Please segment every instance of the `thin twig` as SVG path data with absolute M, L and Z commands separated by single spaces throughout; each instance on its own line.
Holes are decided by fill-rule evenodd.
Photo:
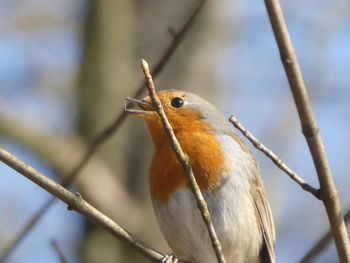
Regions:
M 300 263 L 308 263 L 312 261 L 316 257 L 327 247 L 332 240 L 332 233 L 329 229 L 314 245 L 305 255 L 300 261 Z M 345 223 L 348 224 L 350 220 L 350 208 L 345 214 L 344 219 Z
M 66 257 L 58 244 L 58 242 L 57 241 L 53 239 L 51 242 L 51 244 L 54 249 L 57 253 L 60 260 L 60 263 L 68 263 L 68 259 L 67 261 Z
M 263 144 L 255 137 L 238 121 L 236 117 L 232 116 L 231 115 L 230 120 L 230 121 L 255 147 L 262 152 L 270 159 L 274 162 L 274 164 L 280 168 L 283 171 L 303 189 L 308 192 L 315 196 L 318 199 L 320 199 L 320 195 L 317 189 L 308 184 L 299 176 L 282 161 L 279 157 Z
M 72 183 L 100 146 L 115 134 L 128 115 L 123 108 L 113 122 L 98 135 L 91 143 L 87 151 L 75 167 L 66 175 L 61 177 L 66 178 L 63 182 L 63 186 L 67 187 Z M 173 39 L 160 58 L 154 67 L 152 72 L 155 79 L 162 71 L 183 41 L 187 33 L 194 23 L 207 0 L 201 0 L 198 5 L 189 17 L 177 34 L 174 34 Z M 51 206 L 55 199 L 51 198 L 30 218 L 27 223 L 9 245 L 7 245 L 0 258 L 0 263 L 3 263 L 9 255 L 18 245 L 29 232 L 36 224 Z M 144 81 L 141 82 L 133 97 L 136 98 L 140 97 L 144 91 Z
M 117 238 L 123 241 L 138 251 L 150 260 L 157 263 L 164 255 L 158 252 L 147 244 L 134 237 L 111 219 L 99 211 L 83 199 L 79 193 L 74 194 L 54 181 L 47 177 L 12 154 L 0 147 L 0 160 L 42 188 L 68 205 L 68 210 L 74 210 L 83 215 L 88 219 L 97 225 L 103 228 Z
M 150 97 L 163 124 L 168 136 L 172 147 L 179 161 L 182 165 L 189 180 L 199 209 L 208 231 L 212 244 L 214 250 L 219 263 L 224 263 L 226 262 L 222 252 L 221 245 L 219 241 L 211 220 L 211 216 L 209 212 L 207 204 L 203 196 L 197 183 L 193 173 L 192 168 L 187 155 L 183 151 L 179 143 L 169 122 L 159 99 L 156 93 L 154 83 L 151 75 L 149 69 L 147 62 L 145 60 L 141 60 L 142 69 L 145 75 L 146 82 Z
M 320 184 L 320 190 L 322 198 L 328 217 L 334 237 L 339 259 L 341 263 L 350 263 L 350 247 L 349 238 L 343 218 L 339 197 L 333 179 L 328 162 L 321 137 L 319 133 L 318 126 L 312 108 L 304 82 L 301 71 L 287 28 L 280 5 L 279 0 L 265 0 L 265 3 L 269 17 L 279 50 L 281 58 L 289 83 L 294 99 L 301 123 L 303 133 L 307 141 L 315 166 Z

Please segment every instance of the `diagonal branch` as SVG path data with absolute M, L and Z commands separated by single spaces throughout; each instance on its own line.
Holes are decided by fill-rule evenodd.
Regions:
M 244 136 L 259 150 L 264 153 L 267 157 L 273 161 L 276 166 L 277 166 L 288 175 L 294 181 L 303 189 L 308 192 L 315 196 L 318 199 L 320 199 L 320 195 L 317 189 L 308 184 L 298 175 L 285 164 L 279 157 L 263 144 L 256 138 L 238 121 L 236 117 L 232 116 L 231 115 L 230 121 L 237 129 L 241 131 Z
M 109 215 L 113 218 L 126 219 L 132 214 L 136 219 L 130 222 L 134 228 L 141 225 L 141 214 L 140 206 L 130 197 L 122 185 L 116 178 L 107 166 L 97 157 L 94 156 L 90 159 L 89 168 L 84 170 L 84 179 L 76 178 L 75 183 L 79 189 L 83 192 L 85 197 L 97 207 Z M 0 131 L 7 136 L 28 146 L 43 159 L 49 163 L 56 173 L 63 175 L 69 168 L 73 166 L 86 151 L 87 147 L 81 138 L 77 135 L 67 138 L 60 138 L 52 136 L 37 128 L 32 127 L 28 124 L 16 122 L 8 119 L 0 114 Z M 29 231 L 56 200 L 53 196 L 48 200 L 27 220 L 25 224 L 15 236 L 5 243 L 2 249 L 1 254 L 0 262 L 5 262 L 8 257 Z M 115 205 L 113 200 L 118 200 L 125 205 L 116 211 Z M 101 193 L 101 191 L 96 191 L 96 185 L 103 189 L 108 189 L 109 191 L 105 193 Z
M 125 120 L 127 115 L 123 108 L 120 113 L 110 125 L 106 128 L 91 142 L 90 146 L 84 155 L 74 168 L 66 175 L 64 176 L 65 180 L 63 185 L 67 187 L 72 183 L 100 146 L 110 138 L 115 133 Z M 152 70 L 154 77 L 157 77 L 162 71 L 183 41 L 187 33 L 194 23 L 204 6 L 207 0 L 201 0 L 198 5 L 189 17 L 177 34 L 174 35 L 172 41 L 160 57 L 160 58 Z M 54 199 L 50 199 L 40 208 L 28 222 L 12 242 L 3 253 L 0 258 L 0 263 L 5 261 L 8 256 L 35 225 L 51 206 L 52 203 L 54 203 Z M 144 88 L 144 81 L 139 86 L 133 97 L 136 98 L 142 95 Z
M 0 160 L 42 188 L 68 205 L 68 210 L 74 210 L 83 215 L 88 219 L 103 228 L 117 238 L 131 246 L 153 262 L 158 262 L 164 256 L 145 243 L 134 237 L 111 219 L 99 211 L 83 199 L 79 193 L 74 194 L 51 179 L 47 177 L 38 171 L 4 149 L 0 147 Z
M 150 73 L 148 65 L 145 60 L 141 60 L 142 66 L 143 71 L 145 75 L 147 87 L 154 106 L 156 107 L 156 110 L 163 124 L 169 138 L 172 147 L 180 163 L 181 163 L 190 182 L 193 193 L 197 202 L 197 205 L 201 213 L 203 219 L 207 228 L 217 259 L 219 263 L 224 263 L 226 262 L 222 252 L 221 245 L 218 239 L 214 228 L 211 220 L 211 216 L 209 212 L 207 204 L 203 196 L 197 183 L 193 173 L 192 168 L 187 155 L 183 151 L 179 143 L 169 122 L 159 99 L 156 93 L 155 88 L 152 77 Z
M 280 5 L 279 0 L 265 0 L 265 3 L 271 24 L 277 43 L 282 61 L 294 99 L 301 123 L 303 133 L 307 141 L 315 166 L 320 184 L 320 190 L 322 198 L 328 217 L 331 227 L 332 232 L 334 237 L 339 259 L 341 263 L 350 263 L 350 247 L 349 238 L 343 218 L 339 197 L 333 179 L 328 162 L 321 137 L 319 133 L 317 122 L 313 112 L 312 108 L 304 82 L 301 71 L 287 28 Z

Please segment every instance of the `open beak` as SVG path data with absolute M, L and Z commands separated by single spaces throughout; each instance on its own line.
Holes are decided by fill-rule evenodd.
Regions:
M 140 116 L 141 117 L 144 115 L 151 115 L 154 111 L 154 106 L 150 103 L 143 99 L 143 100 L 136 99 L 127 97 L 126 99 L 125 97 L 125 111 L 134 115 Z M 135 104 L 142 109 L 134 109 L 130 108 L 130 107 Z

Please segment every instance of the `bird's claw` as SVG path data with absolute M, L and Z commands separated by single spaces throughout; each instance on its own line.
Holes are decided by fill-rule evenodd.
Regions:
M 177 257 L 176 258 L 175 254 L 168 254 L 164 256 L 160 261 L 160 263 L 179 263 L 179 261 Z

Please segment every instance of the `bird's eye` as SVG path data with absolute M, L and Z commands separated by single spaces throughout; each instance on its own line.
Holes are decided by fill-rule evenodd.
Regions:
M 171 104 L 173 107 L 178 108 L 182 107 L 184 104 L 184 103 L 183 99 L 179 98 L 180 97 L 176 97 L 172 99 Z

